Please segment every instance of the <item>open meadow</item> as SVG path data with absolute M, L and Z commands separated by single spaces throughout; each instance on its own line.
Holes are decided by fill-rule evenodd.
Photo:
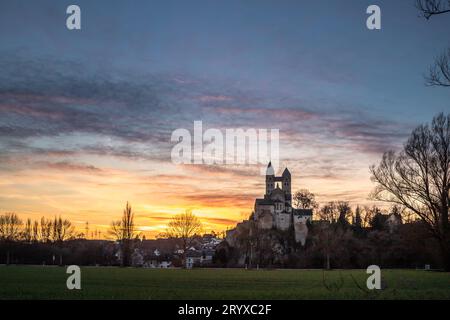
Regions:
M 82 267 L 81 272 L 81 290 L 68 290 L 66 286 L 66 268 L 61 267 L 25 266 L 0 266 L 0 299 L 234 299 L 404 299 L 450 299 L 450 277 L 448 273 L 417 270 L 382 270 L 382 281 L 384 289 L 372 291 L 366 289 L 366 280 L 368 276 L 364 270 L 336 270 L 323 272 L 322 270 L 254 270 L 232 269 L 195 269 L 191 270 L 173 269 L 157 269 L 102 267 Z

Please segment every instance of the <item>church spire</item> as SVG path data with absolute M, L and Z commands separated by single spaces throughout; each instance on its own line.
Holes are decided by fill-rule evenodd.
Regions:
M 269 163 L 266 170 L 266 176 L 274 176 L 275 174 L 274 170 L 270 161 Z

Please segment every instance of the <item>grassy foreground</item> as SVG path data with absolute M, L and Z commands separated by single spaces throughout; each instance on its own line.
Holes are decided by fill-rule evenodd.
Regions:
M 382 270 L 382 277 L 385 290 L 365 291 L 367 275 L 364 270 L 339 270 L 323 272 L 322 270 L 253 270 L 231 269 L 198 269 L 190 270 L 170 269 L 166 270 L 105 267 L 83 267 L 81 274 L 81 290 L 67 290 L 66 281 L 68 275 L 65 267 L 18 266 L 0 266 L 0 299 L 234 299 L 408 299 L 450 299 L 450 273 L 409 270 Z

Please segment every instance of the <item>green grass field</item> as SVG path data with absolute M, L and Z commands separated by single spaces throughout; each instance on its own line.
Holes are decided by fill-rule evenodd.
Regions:
M 382 270 L 383 290 L 368 291 L 364 290 L 367 277 L 365 270 L 337 270 L 324 272 L 319 270 L 253 270 L 231 269 L 195 269 L 191 270 L 169 269 L 146 269 L 103 267 L 82 267 L 81 282 L 82 290 L 67 290 L 66 285 L 67 274 L 64 267 L 16 266 L 0 266 L 0 299 L 234 299 L 408 299 L 450 299 L 450 277 L 449 273 L 408 270 Z M 324 277 L 328 288 L 324 284 Z

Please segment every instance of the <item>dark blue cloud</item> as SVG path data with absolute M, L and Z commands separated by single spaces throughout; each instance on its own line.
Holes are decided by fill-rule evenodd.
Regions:
M 0 126 L 0 148 L 4 152 L 25 152 L 39 154 L 76 153 L 139 159 L 169 161 L 171 146 L 170 137 L 173 130 L 181 127 L 192 130 L 193 120 L 203 120 L 205 129 L 209 127 L 228 128 L 242 127 L 279 129 L 286 142 L 299 146 L 306 143 L 320 148 L 322 144 L 334 144 L 337 148 L 341 145 L 354 151 L 365 153 L 380 153 L 397 146 L 405 139 L 411 128 L 411 123 L 404 121 L 400 123 L 380 115 L 374 115 L 365 111 L 366 106 L 339 107 L 331 111 L 316 101 L 285 96 L 275 92 L 265 92 L 254 90 L 245 90 L 231 82 L 212 82 L 185 74 L 133 73 L 118 69 L 100 69 L 92 70 L 84 64 L 69 60 L 50 58 L 35 58 L 7 53 L 0 58 Z M 33 138 L 68 136 L 78 133 L 86 134 L 88 141 L 81 141 L 76 147 L 72 144 L 43 147 L 35 144 Z M 99 136 L 111 138 L 113 144 L 105 145 L 95 139 Z M 151 145 L 152 149 L 143 150 L 135 147 L 134 143 Z M 314 136 L 313 140 L 305 141 L 304 136 Z

